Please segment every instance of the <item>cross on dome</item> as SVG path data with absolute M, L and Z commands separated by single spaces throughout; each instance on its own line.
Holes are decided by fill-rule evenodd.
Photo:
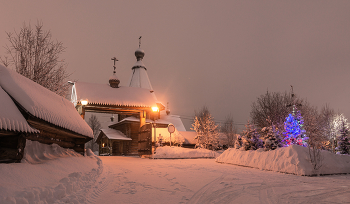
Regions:
M 110 59 L 114 61 L 114 64 L 113 69 L 114 67 L 113 75 L 110 77 L 109 82 L 109 83 L 112 88 L 119 88 L 119 85 L 120 81 L 115 74 L 116 73 L 115 69 L 116 71 L 116 67 L 115 65 L 116 61 L 120 61 L 117 59 L 115 58 L 117 57 L 114 57 Z

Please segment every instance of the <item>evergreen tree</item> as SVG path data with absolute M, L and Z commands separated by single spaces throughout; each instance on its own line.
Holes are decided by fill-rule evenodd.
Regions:
M 300 111 L 295 111 L 294 107 L 293 112 L 293 113 L 288 115 L 284 124 L 284 128 L 285 128 L 283 143 L 286 145 L 284 146 L 289 146 L 295 144 L 305 146 L 307 146 L 306 141 L 305 141 L 307 138 L 305 134 L 305 130 L 303 128 L 304 121 L 302 115 L 301 117 Z
M 259 138 L 260 136 L 257 131 L 253 124 L 252 124 L 248 121 L 246 125 L 245 124 L 246 129 L 242 131 L 242 146 L 243 146 L 245 150 L 255 150 L 262 147 L 263 146 L 262 142 Z
M 237 137 L 234 144 L 234 148 L 239 149 L 242 147 L 243 142 L 242 141 L 242 137 L 241 136 L 237 134 Z
M 276 148 L 281 146 L 281 141 L 277 127 L 270 121 L 272 120 L 267 119 L 268 124 L 272 124 L 270 126 L 266 127 L 265 127 L 261 130 L 262 134 L 262 139 L 264 140 L 264 144 L 263 146 L 265 150 L 265 151 L 272 150 L 276 149 Z
M 197 135 L 196 137 L 197 141 L 197 147 L 200 147 L 208 149 L 217 149 L 219 144 L 218 135 L 218 125 L 216 125 L 214 119 L 211 115 L 206 107 L 204 107 L 202 111 L 196 116 L 195 117 L 193 125 L 192 123 L 193 128 L 190 128 L 195 131 L 196 131 Z
M 350 143 L 348 138 L 349 130 L 349 129 L 346 123 L 344 122 L 342 122 L 340 132 L 340 134 L 338 138 L 338 147 L 336 149 L 339 154 L 349 154 Z

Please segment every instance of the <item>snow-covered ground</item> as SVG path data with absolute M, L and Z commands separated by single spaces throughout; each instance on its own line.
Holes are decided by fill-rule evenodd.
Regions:
M 173 147 L 167 146 L 163 146 L 165 147 L 158 147 L 156 150 L 156 154 L 152 156 L 155 159 L 173 159 L 178 158 L 178 159 L 205 158 L 215 158 L 219 156 L 220 154 L 214 151 L 212 151 L 205 149 L 193 149 L 177 147 L 171 146 Z
M 54 145 L 43 147 L 35 143 L 31 143 L 32 149 L 27 149 L 25 162 L 17 164 L 0 164 L 0 203 L 147 203 L 348 203 L 350 199 L 350 174 L 316 177 L 307 177 L 262 170 L 234 165 L 215 162 L 215 159 L 143 159 L 135 157 L 119 157 L 113 156 L 97 157 L 93 155 L 83 157 L 69 150 L 64 150 Z
M 92 156 L 83 156 L 72 150 L 62 148 L 55 144 L 51 145 L 45 145 L 40 143 L 27 140 L 24 156 L 22 163 L 0 164 L 0 203 L 13 203 L 22 204 L 31 203 L 49 203 L 69 201 L 71 203 L 84 203 L 86 200 L 84 192 L 94 184 L 101 173 L 103 168 L 101 161 L 98 157 L 91 153 Z

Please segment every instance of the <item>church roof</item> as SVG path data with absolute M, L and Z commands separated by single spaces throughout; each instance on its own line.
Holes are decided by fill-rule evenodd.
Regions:
M 0 87 L 0 130 L 11 131 L 21 132 L 32 133 L 38 133 L 39 131 L 34 128 L 31 127 L 20 112 L 15 104 L 7 93 L 3 90 L 1 86 Z
M 147 89 L 133 87 L 129 87 L 121 86 L 118 88 L 113 88 L 106 84 L 100 84 L 84 82 L 75 82 L 73 87 L 72 96 L 72 102 L 76 103 L 82 100 L 88 100 L 89 104 L 112 105 L 124 106 L 139 107 L 149 107 L 156 106 L 157 100 L 154 93 Z
M 74 105 L 64 98 L 36 83 L 12 70 L 0 65 L 0 85 L 6 93 L 10 96 L 26 111 L 31 115 L 42 120 L 57 126 L 88 137 L 93 137 L 92 130 L 75 109 Z

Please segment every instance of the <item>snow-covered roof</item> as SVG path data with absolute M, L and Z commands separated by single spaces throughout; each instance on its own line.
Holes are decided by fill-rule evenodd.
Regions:
M 109 139 L 124 140 L 133 140 L 130 138 L 126 137 L 126 135 L 121 132 L 121 131 L 109 128 L 105 128 L 107 129 L 101 129 L 101 133 L 102 131 Z
M 186 131 L 182 122 L 179 116 L 173 115 L 162 115 L 161 113 L 161 119 L 157 119 L 155 122 L 158 124 L 167 124 L 165 125 L 173 124 L 175 127 L 177 131 Z M 140 119 L 133 116 L 132 116 L 125 118 L 118 122 L 111 124 L 112 125 L 126 121 L 135 122 L 140 122 Z M 154 121 L 150 119 L 146 119 L 145 123 L 153 123 Z
M 4 67 L 5 66 L 0 65 L 0 86 L 16 101 L 27 111 L 32 115 L 40 119 L 60 127 L 88 137 L 93 137 L 93 132 L 86 122 L 84 121 L 76 110 L 73 104 L 64 98 L 54 93 L 38 84 L 14 71 Z
M 193 131 L 179 131 L 179 135 L 180 133 L 185 139 L 185 143 L 188 144 L 196 144 L 197 142 L 195 138 L 197 135 L 197 133 Z
M 10 131 L 14 131 L 30 133 L 38 133 L 39 131 L 34 128 L 30 127 L 29 125 L 23 116 L 20 112 L 15 104 L 6 92 L 3 90 L 1 86 L 0 87 L 0 130 Z
M 178 131 L 186 131 L 186 130 L 180 117 L 181 116 L 173 115 L 167 115 L 165 111 L 161 111 L 160 118 L 166 121 L 167 121 L 175 126 Z
M 140 119 L 133 116 L 132 116 L 125 118 L 122 120 L 118 122 L 114 123 L 115 124 L 120 123 L 125 121 L 136 122 L 140 122 Z M 155 122 L 158 124 L 171 124 L 171 122 L 161 119 L 157 119 Z M 149 123 L 153 123 L 154 121 L 150 119 L 146 119 L 146 121 L 144 122 Z
M 149 107 L 156 106 L 157 100 L 154 93 L 147 89 L 131 87 L 120 86 L 119 88 L 113 88 L 106 84 L 100 84 L 84 82 L 75 82 L 72 93 L 72 102 L 76 103 L 81 100 L 88 100 L 89 104 L 112 105 L 128 106 L 137 107 Z

